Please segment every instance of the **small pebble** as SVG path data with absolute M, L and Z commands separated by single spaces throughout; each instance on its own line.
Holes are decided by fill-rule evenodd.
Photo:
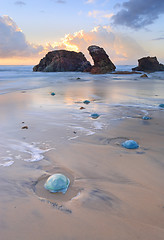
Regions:
M 28 126 L 23 126 L 22 129 L 28 129 Z
M 80 110 L 86 109 L 84 107 L 80 107 Z
M 145 74 L 144 74 L 139 77 L 143 78 L 147 78 L 149 77 Z
M 138 143 L 133 140 L 126 140 L 126 141 L 122 143 L 122 146 L 128 149 L 135 149 L 139 148 L 139 147 Z

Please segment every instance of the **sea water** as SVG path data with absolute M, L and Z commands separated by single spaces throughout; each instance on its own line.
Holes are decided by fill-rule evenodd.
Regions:
M 0 143 L 1 152 L 0 159 L 0 167 L 9 167 L 19 160 L 30 162 L 40 161 L 44 159 L 44 153 L 55 147 L 58 144 L 62 144 L 68 141 L 75 141 L 82 136 L 88 136 L 104 130 L 109 129 L 111 124 L 120 120 L 128 118 L 141 118 L 148 115 L 152 111 L 159 111 L 159 104 L 164 103 L 164 72 L 149 73 L 146 79 L 140 78 L 141 74 L 116 74 L 92 75 L 88 73 L 72 72 L 55 72 L 49 73 L 32 71 L 32 66 L 0 66 L 0 95 L 4 95 L 0 105 L 1 118 L 0 123 L 1 136 Z M 20 128 L 27 125 L 32 125 L 28 127 L 30 133 L 30 128 L 35 128 L 36 133 L 35 137 L 22 137 L 22 132 L 16 131 L 24 131 Z M 125 65 L 127 66 L 117 66 L 117 71 L 130 71 L 133 66 Z M 53 144 L 51 144 L 52 140 L 51 135 L 54 128 L 59 139 Z M 97 114 L 100 116 L 96 119 L 91 118 L 92 114 Z M 89 104 L 83 104 L 88 99 Z M 22 93 L 22 101 L 20 98 L 20 93 Z M 50 94 L 54 92 L 54 97 Z

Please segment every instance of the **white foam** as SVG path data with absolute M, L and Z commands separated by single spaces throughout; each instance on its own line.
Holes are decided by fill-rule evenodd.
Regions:
M 67 139 L 69 140 L 73 140 L 79 137 L 80 136 L 74 136 L 76 137 L 71 137 Z
M 81 132 L 85 132 L 87 136 L 90 135 L 92 135 L 96 133 L 94 132 L 89 129 L 82 127 L 74 127 L 77 129 L 81 131 Z
M 32 156 L 29 158 L 24 159 L 24 161 L 29 162 L 33 162 L 42 160 L 44 158 L 43 153 L 44 153 L 50 150 L 51 149 L 48 149 L 44 150 L 39 148 L 35 146 L 35 143 L 31 144 L 24 142 L 17 142 L 17 144 L 12 144 L 10 145 L 12 149 L 16 150 L 20 152 L 27 153 Z M 21 157 L 20 155 L 19 158 Z
M 0 166 L 6 167 L 11 166 L 14 162 L 13 158 L 11 157 L 3 157 L 2 160 L 3 161 L 5 162 L 1 163 L 0 162 Z
M 6 167 L 10 166 L 15 162 L 13 161 L 7 161 L 9 162 L 1 163 L 0 162 L 0 166 Z

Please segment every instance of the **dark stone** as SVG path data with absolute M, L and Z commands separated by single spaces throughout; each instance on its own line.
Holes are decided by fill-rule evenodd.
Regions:
M 65 72 L 70 71 L 85 72 L 89 72 L 91 68 L 91 65 L 89 61 L 88 62 L 84 55 L 84 54 L 80 52 L 78 53 L 73 51 L 61 50 L 57 50 L 47 53 L 46 56 L 42 59 L 41 59 L 39 64 L 35 66 L 34 65 L 33 71 L 53 72 Z
M 164 71 L 164 65 L 159 63 L 156 57 L 151 57 L 147 56 L 149 57 L 145 57 L 138 60 L 138 67 L 132 68 L 133 71 L 140 71 L 151 72 L 160 71 Z
M 144 74 L 139 77 L 143 78 L 148 78 L 147 74 Z
M 22 129 L 28 129 L 28 126 L 23 126 Z
M 104 49 L 97 46 L 93 45 L 88 47 L 89 54 L 90 54 L 94 62 L 94 65 L 92 67 L 90 72 L 93 74 L 103 74 L 108 73 L 114 71 L 115 71 L 116 67 L 115 66 L 109 58 Z

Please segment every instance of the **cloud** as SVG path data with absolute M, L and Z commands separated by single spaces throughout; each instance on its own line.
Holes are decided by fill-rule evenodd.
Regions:
M 114 15 L 111 13 L 106 12 L 108 11 L 96 10 L 92 10 L 94 11 L 90 11 L 88 14 L 89 17 L 92 17 L 98 19 L 106 18 L 110 18 Z
M 8 16 L 0 16 L 0 58 L 5 58 L 18 56 L 16 57 L 32 57 L 38 55 L 42 50 L 43 52 L 43 47 L 38 45 L 30 44 L 30 43 L 26 41 L 25 36 L 21 30 L 12 19 Z
M 26 3 L 22 1 L 17 1 L 16 0 L 15 5 L 23 6 L 27 4 Z
M 161 14 L 164 14 L 164 1 L 162 0 L 130 0 L 123 3 L 122 6 L 121 10 L 118 11 L 112 18 L 113 24 L 118 25 L 126 26 L 135 29 L 139 29 L 154 23 L 155 20 L 158 19 Z
M 88 0 L 84 3 L 89 4 L 95 3 L 95 0 Z
M 65 49 L 75 51 L 80 51 L 84 53 L 87 58 L 91 61 L 91 59 L 87 50 L 88 46 L 93 45 L 91 44 L 97 45 L 104 48 L 107 53 L 113 62 L 119 64 L 131 63 L 135 63 L 137 58 L 139 58 L 144 55 L 145 55 L 145 51 L 139 46 L 135 40 L 128 36 L 113 32 L 110 26 L 98 26 L 88 32 L 84 32 L 86 31 L 82 30 L 73 34 L 67 34 L 61 41 L 50 44 L 47 45 L 47 50 L 61 49 Z
M 57 0 L 56 2 L 61 4 L 65 4 L 67 2 L 64 0 Z

